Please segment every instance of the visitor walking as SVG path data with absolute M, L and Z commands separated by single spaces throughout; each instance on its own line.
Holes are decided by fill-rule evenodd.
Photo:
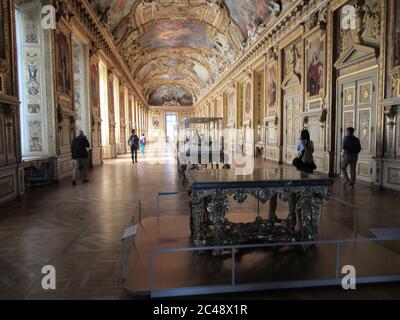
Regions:
M 137 153 L 139 146 L 139 138 L 136 134 L 136 130 L 132 130 L 131 135 L 128 141 L 129 146 L 130 144 L 132 159 L 132 163 L 138 162 L 137 159 Z
M 73 164 L 73 168 L 72 183 L 75 187 L 77 184 L 77 179 L 78 169 L 80 172 L 82 181 L 85 183 L 89 182 L 88 177 L 88 162 L 89 154 L 87 149 L 90 148 L 90 144 L 83 131 L 79 129 L 78 136 L 73 139 L 71 147 L 72 156 Z
M 140 147 L 141 153 L 144 157 L 145 152 L 146 138 L 144 132 L 140 138 Z
M 360 153 L 362 149 L 360 141 L 357 137 L 354 136 L 355 129 L 351 127 L 346 129 L 346 135 L 343 139 L 342 145 L 343 155 L 342 159 L 341 168 L 343 175 L 345 179 L 345 186 L 348 186 L 353 189 L 356 181 L 356 171 L 359 153 Z M 347 169 L 350 165 L 350 180 L 348 174 Z
M 303 130 L 297 144 L 297 150 L 299 153 L 297 157 L 293 160 L 293 164 L 298 170 L 306 172 L 312 174 L 315 169 L 317 168 L 314 161 L 313 157 L 314 149 L 314 145 L 310 138 L 310 134 L 308 130 Z

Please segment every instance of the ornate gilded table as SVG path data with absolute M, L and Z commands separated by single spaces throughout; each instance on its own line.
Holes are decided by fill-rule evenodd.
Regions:
M 251 175 L 236 175 L 235 169 L 219 170 L 186 171 L 190 196 L 191 222 L 192 239 L 195 246 L 214 245 L 221 245 L 253 243 L 301 241 L 312 241 L 318 239 L 318 218 L 323 199 L 328 199 L 333 180 L 301 172 L 291 167 L 281 167 L 283 168 L 255 169 Z M 249 196 L 253 196 L 262 203 L 270 202 L 269 209 L 269 220 L 258 217 L 254 223 L 231 223 L 225 216 L 230 209 L 229 200 L 231 196 L 237 203 L 244 203 Z M 289 204 L 288 217 L 284 220 L 277 219 L 275 212 L 278 198 Z

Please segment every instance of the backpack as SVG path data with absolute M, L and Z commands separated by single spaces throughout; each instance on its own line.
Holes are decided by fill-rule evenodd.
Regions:
M 139 144 L 139 139 L 137 135 L 132 135 L 129 140 L 129 144 L 133 147 L 137 147 Z
M 137 135 L 135 135 L 133 140 L 133 144 L 136 146 L 140 145 L 139 144 L 139 139 Z
M 353 138 L 351 140 L 350 146 L 350 150 L 351 154 L 357 154 L 357 155 L 361 152 L 362 148 L 359 139 L 353 136 Z

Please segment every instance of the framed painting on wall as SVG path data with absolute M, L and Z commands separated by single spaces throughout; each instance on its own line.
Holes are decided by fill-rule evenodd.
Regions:
M 251 85 L 249 81 L 246 86 L 245 99 L 245 110 L 247 114 L 249 114 L 251 110 Z
M 155 129 L 159 129 L 160 125 L 160 122 L 158 117 L 156 116 L 154 116 L 152 120 L 154 130 Z
M 235 97 L 235 93 L 236 92 L 232 91 L 228 94 L 228 122 L 230 126 L 235 125 L 236 119 L 236 108 Z
M 325 91 L 325 71 L 326 67 L 325 50 L 325 37 L 318 32 L 306 40 L 306 59 L 305 63 L 306 79 L 306 92 L 307 100 L 310 101 L 320 99 L 324 97 Z
M 274 108 L 276 103 L 276 66 L 274 62 L 267 67 L 266 79 L 265 84 L 266 82 L 266 96 L 265 94 L 266 100 L 266 104 L 267 108 Z
M 58 31 L 56 36 L 57 54 L 57 73 L 58 87 L 60 92 L 67 95 L 71 95 L 72 71 L 71 62 L 72 56 L 71 54 L 72 52 L 70 36 L 68 36 L 61 31 Z
M 0 1 L 0 58 L 5 59 L 5 29 L 4 31 L 5 24 L 5 20 L 3 16 L 3 1 Z
M 90 67 L 90 79 L 91 97 L 91 101 L 93 106 L 97 106 L 100 104 L 99 97 L 100 96 L 99 91 L 100 91 L 99 86 L 99 69 L 97 63 L 92 63 Z
M 394 27 L 393 33 L 394 39 L 394 49 L 393 66 L 400 66 L 400 0 L 396 0 L 395 2 Z

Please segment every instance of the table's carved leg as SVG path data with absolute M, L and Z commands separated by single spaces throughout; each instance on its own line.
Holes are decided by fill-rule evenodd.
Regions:
M 322 202 L 322 198 L 320 195 L 309 190 L 305 190 L 307 191 L 299 193 L 298 199 L 296 204 L 296 208 L 299 214 L 299 218 L 300 238 L 301 241 L 314 241 L 318 239 L 318 218 Z
M 207 211 L 213 214 L 214 240 L 214 245 L 221 245 L 221 234 L 224 226 L 225 218 L 225 214 L 229 207 L 226 201 L 226 195 L 221 191 L 217 191 L 213 196 L 212 200 L 208 206 Z
M 293 192 L 292 192 L 289 197 L 289 210 L 288 214 L 287 223 L 288 227 L 294 231 L 295 228 L 297 223 L 296 211 L 296 207 L 297 197 L 295 193 Z
M 195 246 L 199 246 L 202 244 L 202 240 L 201 219 L 203 212 L 203 200 L 198 197 L 195 192 L 192 193 L 191 210 L 191 221 L 192 239 Z
M 276 215 L 277 205 L 277 199 L 278 195 L 276 194 L 274 194 L 270 200 L 269 205 L 269 220 L 272 222 L 276 222 L 278 220 Z

